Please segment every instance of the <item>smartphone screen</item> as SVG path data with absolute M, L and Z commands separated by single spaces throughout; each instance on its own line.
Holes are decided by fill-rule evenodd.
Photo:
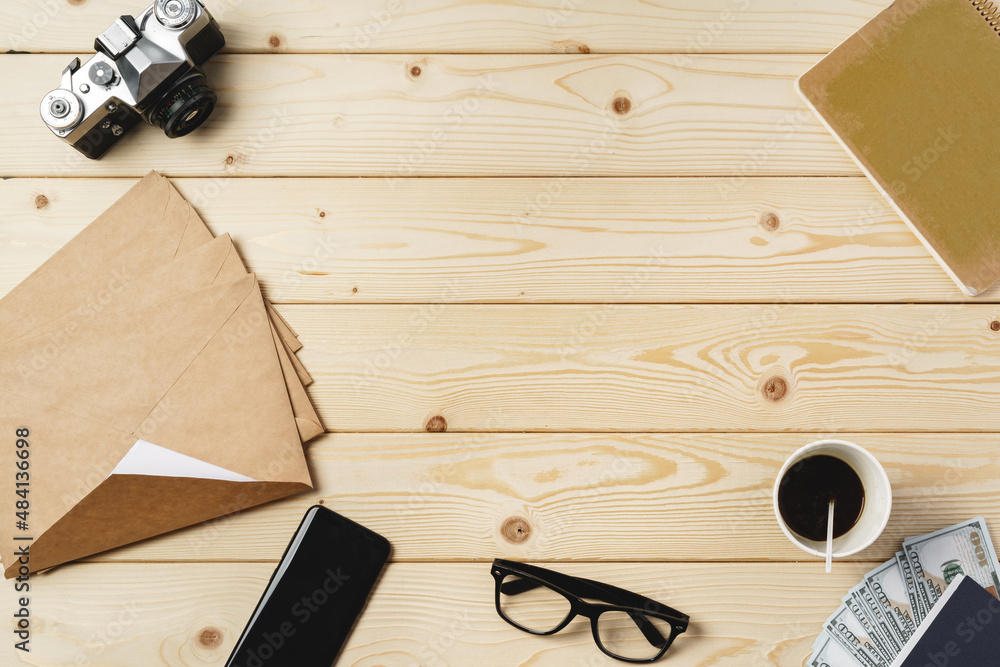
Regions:
M 390 546 L 387 540 L 374 532 L 316 504 L 307 511 L 227 663 L 226 667 L 331 667 L 389 556 Z

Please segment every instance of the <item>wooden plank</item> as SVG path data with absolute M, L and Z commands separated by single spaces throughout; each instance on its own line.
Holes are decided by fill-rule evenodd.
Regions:
M 736 187 L 753 175 L 859 175 L 856 165 L 794 93 L 792 81 L 818 59 L 808 55 L 700 55 L 679 66 L 671 56 L 413 55 L 360 56 L 347 61 L 339 55 L 229 55 L 211 60 L 207 68 L 209 80 L 220 93 L 220 107 L 198 133 L 173 142 L 149 126 L 135 127 L 107 159 L 89 161 L 51 133 L 38 118 L 38 101 L 56 84 L 69 55 L 8 56 L 0 59 L 0 79 L 30 82 L 8 106 L 6 156 L 0 176 L 142 176 L 154 165 L 168 176 L 384 176 L 396 179 L 415 176 L 589 176 L 730 175 Z
M 771 490 L 781 465 L 792 452 L 824 434 L 588 434 L 427 433 L 421 434 L 330 434 L 307 447 L 315 491 L 103 554 L 93 561 L 277 561 L 306 508 L 319 502 L 385 535 L 392 543 L 394 561 L 481 560 L 497 557 L 539 561 L 793 561 L 810 559 L 783 536 L 774 518 Z M 994 481 L 999 460 L 995 434 L 849 434 L 838 436 L 868 448 L 885 466 L 893 488 L 893 516 L 879 541 L 853 559 L 884 560 L 892 557 L 905 537 L 921 534 L 979 515 L 1000 527 L 1000 491 Z
M 0 659 L 5 665 L 30 664 L 42 667 L 75 664 L 99 664 L 105 667 L 223 665 L 272 572 L 274 564 L 244 563 L 236 564 L 77 564 L 31 579 L 31 653 L 15 651 L 11 639 L 0 644 Z M 692 616 L 689 630 L 668 650 L 670 663 L 694 667 L 801 666 L 824 619 L 838 606 L 841 597 L 874 563 L 837 563 L 833 575 L 824 575 L 821 563 L 779 564 L 684 564 L 565 565 L 558 569 L 569 574 L 603 580 L 655 598 Z M 498 617 L 493 604 L 493 583 L 488 562 L 452 564 L 393 564 L 386 570 L 337 663 L 348 665 L 436 666 L 447 665 L 619 665 L 599 653 L 585 619 L 550 637 L 535 637 L 511 627 Z M 4 584 L 3 609 L 12 614 L 17 608 L 11 582 Z
M 396 184 L 385 179 L 232 179 L 221 186 L 212 179 L 175 179 L 175 184 L 218 234 L 229 232 L 273 302 L 382 303 L 452 302 L 456 303 L 581 302 L 629 303 L 744 302 L 915 302 L 968 301 L 866 179 L 858 178 L 753 178 L 731 192 L 724 178 L 569 179 L 556 183 L 535 179 L 405 179 Z M 0 293 L 10 290 L 130 187 L 132 179 L 18 179 L 0 182 Z M 979 302 L 1000 300 L 1000 288 L 975 298 Z
M 608 304 L 590 306 L 472 305 L 423 304 L 387 306 L 285 306 L 280 309 L 305 345 L 299 356 L 317 381 L 309 390 L 329 430 L 340 431 L 420 431 L 431 416 L 443 415 L 452 431 L 493 431 L 971 431 L 1000 430 L 1000 334 L 990 328 L 1000 315 L 995 305 L 827 306 L 774 304 L 742 305 L 643 306 Z
M 495 53 L 606 53 L 793 52 L 826 53 L 880 11 L 890 1 L 832 0 L 820 6 L 804 6 L 794 0 L 707 0 L 695 4 L 678 0 L 650 3 L 637 0 L 617 0 L 612 5 L 574 0 L 540 0 L 524 5 L 492 0 L 472 4 L 430 0 L 380 0 L 376 2 L 318 3 L 305 0 L 284 0 L 278 13 L 267 0 L 230 0 L 208 4 L 224 29 L 229 52 L 325 52 L 349 55 L 380 52 Z M 119 15 L 138 13 L 143 5 L 132 0 L 104 0 L 100 2 L 66 2 L 62 0 L 6 0 L 0 7 L 0 24 L 7 27 L 0 39 L 0 50 L 61 52 L 92 49 L 93 39 Z

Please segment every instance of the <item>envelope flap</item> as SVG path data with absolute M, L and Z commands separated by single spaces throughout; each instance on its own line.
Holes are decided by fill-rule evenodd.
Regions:
M 157 405 L 170 387 L 219 331 L 256 284 L 252 276 L 240 280 L 213 286 L 155 304 L 96 319 L 77 327 L 14 342 L 5 347 L 0 358 L 0 389 L 25 397 L 44 405 L 57 405 L 64 410 L 126 432 L 132 432 Z
M 0 449 L 0 465 L 9 472 L 9 482 L 0 485 L 0 503 L 13 511 L 18 501 L 27 499 L 30 510 L 26 517 L 26 529 L 19 529 L 13 520 L 0 523 L 0 553 L 6 566 L 10 564 L 17 537 L 37 537 L 52 526 L 67 512 L 102 483 L 135 442 L 135 436 L 49 406 L 42 405 L 16 395 L 0 391 L 0 433 L 4 434 L 3 445 Z
M 112 475 L 70 510 L 31 545 L 30 570 L 36 571 L 205 521 L 306 490 L 308 485 L 293 483 L 238 482 L 138 475 Z M 5 577 L 15 576 L 17 564 L 12 558 L 12 553 L 4 552 Z
M 257 480 L 309 483 L 310 478 L 269 320 L 259 286 L 255 283 L 246 298 L 161 400 L 162 415 L 152 415 L 140 425 L 137 434 L 150 442 Z

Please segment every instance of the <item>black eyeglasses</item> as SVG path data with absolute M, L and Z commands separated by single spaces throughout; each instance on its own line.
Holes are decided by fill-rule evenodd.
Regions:
M 496 609 L 505 621 L 521 630 L 537 635 L 550 635 L 564 629 L 577 614 L 589 618 L 595 642 L 603 653 L 618 660 L 636 663 L 654 662 L 663 656 L 676 637 L 688 628 L 689 616 L 656 601 L 620 588 L 590 580 L 571 576 L 531 565 L 496 559 L 491 567 L 496 584 Z M 607 604 L 587 603 L 583 598 L 596 600 Z

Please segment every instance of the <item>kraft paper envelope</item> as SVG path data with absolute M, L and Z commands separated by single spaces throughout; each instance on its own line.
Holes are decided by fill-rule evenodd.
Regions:
M 20 340 L 63 329 L 69 330 L 93 319 L 145 305 L 149 305 L 217 283 L 230 281 L 247 275 L 228 234 L 217 238 L 166 264 L 141 278 L 115 286 L 114 292 L 108 292 L 107 297 L 98 302 L 86 301 L 70 312 L 66 308 L 65 298 L 47 299 L 33 309 L 34 321 L 47 321 L 18 336 Z M 306 442 L 316 437 L 324 431 L 320 419 L 300 382 L 296 381 L 294 370 L 290 368 L 287 355 L 283 353 L 279 336 L 272 330 L 284 378 L 301 440 Z M 45 363 L 44 357 L 21 359 L 23 366 L 18 370 L 22 375 L 31 371 L 34 366 Z M 8 333 L 24 330 L 26 326 L 7 328 Z M 0 354 L 3 347 L 11 342 L 0 340 Z
M 135 186 L 9 294 L 0 301 L 0 337 L 12 320 L 27 312 L 41 297 L 63 291 L 96 267 L 105 267 L 109 282 L 99 285 L 106 289 L 113 278 L 128 280 L 211 240 L 212 234 L 194 210 L 165 178 L 152 171 Z M 267 304 L 277 329 L 293 352 L 302 348 L 289 325 Z M 111 265 L 110 259 L 119 257 L 117 265 Z M 122 256 L 125 251 L 132 259 Z
M 17 573 L 16 538 L 32 537 L 29 568 L 37 571 L 305 490 L 312 486 L 265 304 L 254 276 L 246 276 L 147 304 L 136 295 L 135 307 L 78 321 L 69 327 L 8 342 L 0 355 L 0 434 L 28 430 L 31 510 L 24 530 L 10 522 L 0 528 L 0 552 L 8 579 Z M 0 447 L 0 462 L 12 472 L 19 460 L 12 440 L 9 447 Z M 0 503 L 16 508 L 15 484 L 0 487 Z M 22 360 L 40 355 L 46 363 L 25 368 Z
M 102 300 L 122 284 L 149 271 L 210 241 L 214 237 L 199 216 L 167 180 L 155 172 L 151 172 L 110 208 L 0 301 L 0 341 L 16 338 L 57 312 Z M 281 353 L 288 358 L 281 363 L 286 372 L 290 365 L 303 385 L 312 381 L 293 353 L 302 347 L 280 317 L 271 317 L 277 331 L 289 331 L 281 338 L 287 345 Z M 299 400 L 294 407 L 304 426 L 304 441 L 323 431 L 312 407 L 298 411 L 304 404 Z M 246 272 L 237 256 L 226 268 L 233 277 L 238 262 L 241 274 Z M 304 395 L 304 388 L 293 391 L 297 395 Z M 265 301 L 270 315 L 277 315 Z
M 0 336 L 10 320 L 38 301 L 40 296 L 64 291 L 97 267 L 104 267 L 107 279 L 93 288 L 106 290 L 116 280 L 128 279 L 141 274 L 169 259 L 187 252 L 212 238 L 212 234 L 194 210 L 165 178 L 152 171 L 103 214 L 0 302 Z M 301 349 L 301 344 L 285 321 L 267 304 L 275 326 L 292 353 Z M 121 257 L 126 252 L 131 256 L 131 260 Z M 118 255 L 118 262 L 110 261 Z M 306 373 L 305 384 L 310 381 Z

